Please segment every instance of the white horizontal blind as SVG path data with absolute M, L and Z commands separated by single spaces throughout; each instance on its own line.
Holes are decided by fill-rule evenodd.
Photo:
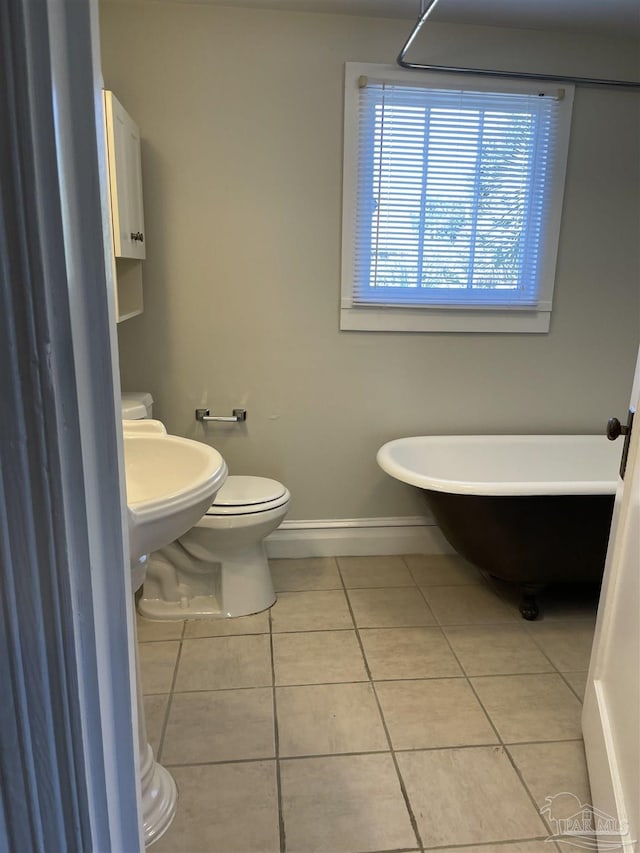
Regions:
M 538 301 L 546 218 L 551 192 L 559 110 L 557 93 L 533 94 L 464 91 L 459 89 L 433 88 L 363 80 L 360 87 L 355 264 L 352 300 L 353 305 L 412 306 L 458 306 L 535 308 Z

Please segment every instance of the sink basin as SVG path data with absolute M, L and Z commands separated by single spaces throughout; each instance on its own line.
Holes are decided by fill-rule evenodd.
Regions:
M 135 562 L 145 555 L 170 543 L 191 528 L 204 513 L 227 477 L 227 466 L 222 456 L 214 449 L 203 443 L 167 434 L 163 425 L 159 421 L 148 420 L 144 421 L 123 421 L 125 468 L 130 537 L 130 559 Z

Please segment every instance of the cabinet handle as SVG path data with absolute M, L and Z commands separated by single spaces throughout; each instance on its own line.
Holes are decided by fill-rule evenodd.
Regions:
M 131 232 L 131 240 L 134 241 L 144 242 L 144 237 L 142 232 Z

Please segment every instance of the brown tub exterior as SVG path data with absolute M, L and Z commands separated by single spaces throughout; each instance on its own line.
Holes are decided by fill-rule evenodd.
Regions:
M 477 567 L 493 576 L 522 586 L 524 595 L 519 609 L 526 619 L 535 619 L 539 613 L 535 593 L 545 585 L 553 583 L 582 583 L 600 581 L 603 573 L 614 501 L 614 495 L 502 496 L 485 496 L 454 494 L 422 489 L 430 509 L 444 535 L 456 551 Z

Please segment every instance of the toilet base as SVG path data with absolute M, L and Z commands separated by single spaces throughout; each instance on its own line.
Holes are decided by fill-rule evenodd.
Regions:
M 140 599 L 137 609 L 142 616 L 151 620 L 166 621 L 174 621 L 187 619 L 208 618 L 229 618 L 230 614 L 222 612 L 218 599 L 212 595 L 208 596 L 204 595 L 184 599 L 180 602 L 169 602 L 158 599 Z M 273 597 L 262 607 L 253 611 L 232 614 L 236 617 L 255 614 L 271 607 L 275 602 L 277 597 L 273 592 Z
M 222 554 L 208 553 L 206 561 L 190 557 L 186 561 L 184 546 L 175 543 L 150 556 L 142 595 L 138 602 L 138 610 L 142 616 L 155 620 L 180 620 L 192 618 L 225 618 L 251 615 L 270 608 L 276 600 L 264 544 L 261 542 Z

